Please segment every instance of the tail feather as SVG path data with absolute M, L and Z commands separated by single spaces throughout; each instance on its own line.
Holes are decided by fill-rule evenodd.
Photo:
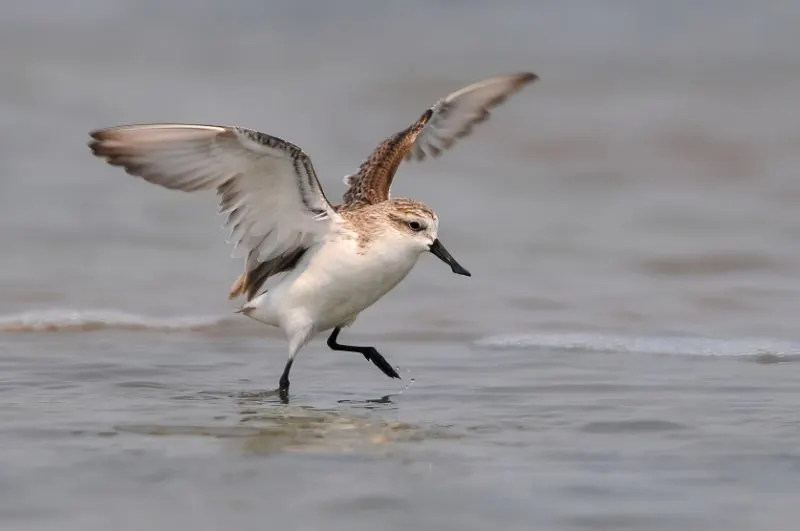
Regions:
M 234 299 L 243 294 L 246 284 L 247 273 L 242 273 L 236 280 L 230 288 L 228 298 L 230 300 Z
M 245 305 L 233 311 L 233 313 L 239 314 L 243 314 L 249 316 L 251 312 L 255 311 L 255 307 L 246 305 L 245 303 Z

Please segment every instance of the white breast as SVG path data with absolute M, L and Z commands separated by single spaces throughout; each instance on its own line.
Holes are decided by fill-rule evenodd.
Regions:
M 411 271 L 419 256 L 419 251 L 397 241 L 375 240 L 362 248 L 356 238 L 332 234 L 330 239 L 321 247 L 309 253 L 293 272 L 262 296 L 251 302 L 263 313 L 271 313 L 278 322 L 272 323 L 278 325 L 288 319 L 311 319 L 317 332 L 346 324 L 392 289 Z

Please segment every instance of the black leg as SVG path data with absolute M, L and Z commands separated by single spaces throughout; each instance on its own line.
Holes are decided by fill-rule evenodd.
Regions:
M 288 402 L 288 392 L 290 384 L 289 378 L 289 374 L 293 363 L 293 357 L 287 361 L 284 370 L 279 381 L 279 386 L 278 390 L 279 396 L 283 402 Z
M 391 378 L 400 378 L 397 372 L 375 348 L 370 346 L 355 346 L 338 344 L 337 340 L 338 336 L 341 331 L 341 327 L 336 327 L 327 340 L 327 344 L 333 351 L 344 351 L 361 353 L 366 359 L 374 364 L 385 374 Z

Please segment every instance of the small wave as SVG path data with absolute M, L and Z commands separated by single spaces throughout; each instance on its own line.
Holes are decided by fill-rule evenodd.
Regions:
M 226 319 L 218 317 L 184 316 L 174 317 L 164 317 L 146 316 L 111 310 L 68 310 L 55 310 L 33 311 L 15 314 L 0 315 L 0 332 L 39 332 L 117 330 L 142 331 L 195 331 L 211 329 L 224 323 Z
M 753 357 L 768 362 L 777 360 L 800 359 L 800 342 L 785 341 L 770 339 L 748 338 L 726 340 L 722 339 L 675 337 L 644 337 L 592 334 L 533 334 L 525 335 L 490 336 L 475 341 L 478 346 L 501 349 L 523 349 L 538 348 L 603 352 L 625 352 L 641 354 L 659 354 L 717 356 L 732 356 Z

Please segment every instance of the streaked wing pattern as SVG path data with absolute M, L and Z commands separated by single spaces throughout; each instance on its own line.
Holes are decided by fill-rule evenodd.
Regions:
M 372 204 L 387 200 L 390 196 L 390 188 L 399 164 L 404 160 L 422 160 L 429 155 L 435 157 L 454 145 L 458 139 L 468 136 L 476 125 L 490 118 L 490 110 L 501 103 L 524 86 L 539 78 L 533 73 L 515 73 L 491 78 L 469 85 L 441 99 L 432 106 L 410 127 L 385 139 L 361 165 L 358 172 L 345 177 L 345 182 L 349 187 L 343 197 L 345 203 L 353 206 L 364 203 Z

